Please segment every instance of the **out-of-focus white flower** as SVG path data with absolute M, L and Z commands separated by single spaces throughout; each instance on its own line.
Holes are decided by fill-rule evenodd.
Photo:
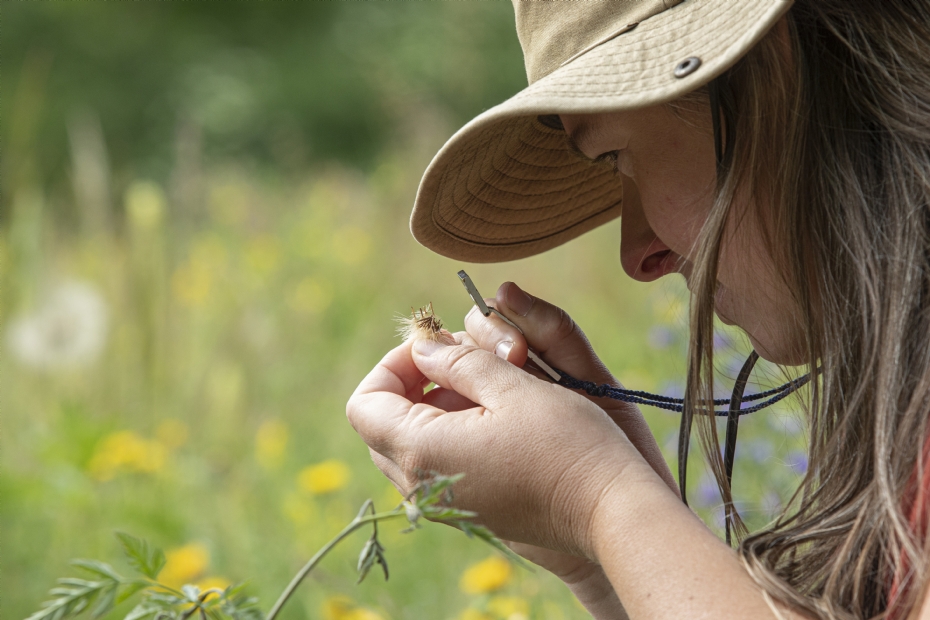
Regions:
M 33 368 L 51 370 L 77 367 L 93 361 L 98 357 L 106 342 L 108 327 L 108 312 L 106 303 L 100 293 L 90 284 L 74 281 L 66 281 L 54 287 L 36 312 L 11 321 L 6 334 L 10 352 L 22 363 Z

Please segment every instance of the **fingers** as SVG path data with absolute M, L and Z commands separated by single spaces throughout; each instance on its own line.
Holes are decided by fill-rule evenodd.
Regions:
M 458 411 L 462 411 L 476 407 L 476 403 L 453 391 L 440 387 L 436 387 L 422 396 L 422 401 L 426 404 L 448 412 Z
M 471 311 L 465 316 L 465 327 L 468 334 L 474 339 L 478 346 L 519 367 L 523 366 L 527 358 L 527 342 L 520 330 L 508 324 L 498 316 L 493 313 L 486 317 L 478 310 L 477 306 L 473 306 Z M 495 300 L 489 298 L 484 301 L 493 307 L 497 305 Z
M 347 403 L 346 411 L 349 421 L 369 447 L 381 454 L 393 454 L 392 448 L 403 434 L 403 428 L 414 420 L 424 422 L 444 414 L 443 410 L 421 402 L 423 397 L 422 388 L 428 380 L 414 363 L 411 354 L 412 342 L 405 342 L 388 353 L 361 383 Z
M 489 351 L 519 367 L 523 367 L 527 359 L 527 347 L 531 347 L 548 362 L 578 378 L 599 383 L 615 383 L 615 379 L 599 360 L 583 332 L 565 311 L 543 300 L 527 294 L 511 281 L 500 286 L 496 298 L 485 300 L 518 326 L 520 330 L 508 324 L 494 313 L 486 317 L 474 306 L 465 319 L 465 326 L 468 333 L 482 349 Z
M 413 359 L 418 368 L 438 385 L 492 411 L 512 409 L 514 397 L 524 398 L 528 394 L 540 394 L 539 388 L 544 385 L 546 390 L 552 386 L 535 378 L 483 349 L 467 344 L 448 346 L 435 342 L 420 340 L 413 345 Z

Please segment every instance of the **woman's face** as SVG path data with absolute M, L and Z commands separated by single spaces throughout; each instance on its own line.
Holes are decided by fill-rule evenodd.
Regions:
M 621 259 L 624 270 L 635 279 L 648 282 L 671 273 L 682 273 L 689 285 L 696 241 L 712 205 L 716 179 L 713 133 L 708 106 L 689 106 L 673 111 L 667 104 L 633 111 L 584 115 L 560 115 L 570 143 L 586 157 L 615 163 L 616 170 L 634 184 L 640 200 L 625 200 L 621 220 Z M 796 306 L 765 247 L 762 230 L 749 204 L 736 204 L 730 216 L 721 250 L 715 307 L 718 317 L 725 323 L 742 327 L 760 356 L 776 363 L 798 364 L 804 361 Z

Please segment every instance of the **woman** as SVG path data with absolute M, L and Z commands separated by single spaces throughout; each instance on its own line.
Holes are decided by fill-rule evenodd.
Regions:
M 619 385 L 597 358 L 580 330 L 562 311 L 506 282 L 494 302 L 524 333 L 472 311 L 454 346 L 415 340 L 392 350 L 361 384 L 346 407 L 351 422 L 371 449 L 375 462 L 400 489 L 411 489 L 417 469 L 466 474 L 456 491 L 456 504 L 472 510 L 520 553 L 559 575 L 597 618 L 930 617 L 926 531 L 930 484 L 930 97 L 930 5 L 902 0 L 798 0 L 591 2 L 514 2 L 530 83 L 527 89 L 463 127 L 434 159 L 421 184 L 411 224 L 416 238 L 439 253 L 471 262 L 508 260 L 545 251 L 622 213 L 622 266 L 631 277 L 645 281 L 681 272 L 693 296 L 686 422 L 693 417 L 707 455 L 720 455 L 712 419 L 697 404 L 712 394 L 712 315 L 743 329 L 761 357 L 778 364 L 806 367 L 817 375 L 806 400 L 810 437 L 810 466 L 791 511 L 765 530 L 743 537 L 735 554 L 688 510 L 637 408 L 577 394 L 522 370 L 529 345 L 549 363 L 581 379 Z M 710 458 L 726 501 L 730 497 L 719 456 Z M 430 380 L 442 387 L 422 393 Z

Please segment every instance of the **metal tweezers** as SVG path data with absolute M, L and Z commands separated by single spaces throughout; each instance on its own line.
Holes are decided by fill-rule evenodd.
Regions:
M 459 270 L 458 275 L 474 303 L 485 317 L 489 317 L 493 313 L 523 334 L 523 331 L 515 324 L 500 312 L 493 307 L 486 304 L 483 297 L 480 294 L 469 276 L 464 270 Z M 561 379 L 561 375 L 557 372 L 528 347 L 528 357 L 538 368 L 544 372 L 554 381 L 558 383 Z

